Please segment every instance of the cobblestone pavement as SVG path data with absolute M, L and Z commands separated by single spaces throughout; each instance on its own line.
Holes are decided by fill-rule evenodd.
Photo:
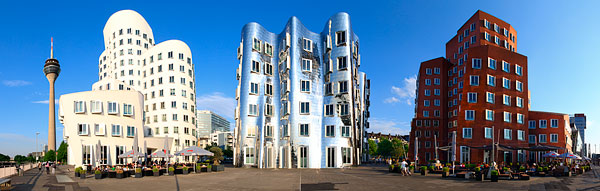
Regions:
M 451 178 L 442 179 L 440 174 L 403 176 L 397 173 L 388 173 L 387 167 L 377 166 L 362 166 L 349 169 L 264 169 L 228 168 L 223 172 L 218 172 L 171 176 L 116 179 L 106 179 L 96 180 L 92 177 L 85 179 L 74 178 L 72 173 L 62 173 L 67 175 L 76 182 L 68 184 L 62 184 L 56 183 L 56 177 L 43 175 L 31 178 L 30 183 L 23 185 L 16 190 L 124 190 L 130 191 L 143 190 L 301 190 L 413 190 L 537 190 L 541 191 L 548 190 L 600 190 L 600 170 L 569 178 L 543 177 L 532 177 L 530 181 L 508 180 L 501 180 L 497 183 L 485 182 L 476 182 L 472 180 L 464 180 Z

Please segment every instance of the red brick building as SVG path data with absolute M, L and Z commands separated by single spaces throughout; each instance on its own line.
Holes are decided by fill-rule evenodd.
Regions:
M 435 159 L 435 140 L 438 146 L 446 146 L 451 144 L 455 132 L 457 145 L 455 154 L 457 162 L 490 162 L 491 152 L 484 148 L 492 146 L 492 138 L 502 146 L 510 148 L 523 148 L 497 153 L 496 159 L 500 161 L 526 161 L 527 150 L 523 149 L 529 147 L 528 138 L 528 126 L 529 102 L 527 57 L 517 53 L 517 34 L 515 29 L 509 24 L 482 11 L 477 11 L 457 32 L 453 38 L 446 43 L 446 58 L 441 57 L 427 61 L 421 63 L 418 77 L 415 104 L 415 116 L 411 124 L 410 144 L 411 158 L 414 158 L 414 147 L 418 140 L 418 157 L 421 163 Z M 438 159 L 443 160 L 451 160 L 451 151 L 438 151 Z
M 572 149 L 573 145 L 571 133 L 570 118 L 567 114 L 556 113 L 536 111 L 529 111 L 528 127 L 529 129 L 528 141 L 530 146 L 539 145 L 546 145 L 564 148 L 560 153 L 567 151 L 573 153 Z M 531 152 L 529 156 L 529 160 L 535 160 L 540 158 L 544 152 Z

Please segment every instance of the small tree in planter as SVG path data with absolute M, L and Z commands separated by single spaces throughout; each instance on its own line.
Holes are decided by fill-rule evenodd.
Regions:
M 102 179 L 102 174 L 100 170 L 95 170 L 95 179 Z
M 420 171 L 421 175 L 426 176 L 427 174 L 427 167 L 426 166 L 422 166 L 420 169 Z
M 168 174 L 171 176 L 175 175 L 174 174 L 175 168 L 171 167 L 169 167 L 168 170 Z
M 543 176 L 546 174 L 541 172 L 543 172 L 543 167 L 538 167 L 537 170 L 537 175 L 539 176 Z
M 414 174 L 414 166 L 409 166 L 409 171 L 411 175 Z
M 212 162 L 213 160 L 213 165 L 210 165 L 209 163 L 208 168 L 209 168 L 213 171 L 224 171 L 224 165 L 220 164 L 220 161 L 224 159 L 222 149 L 219 147 L 213 147 L 208 151 L 210 151 L 214 154 L 211 158 Z
M 479 167 L 476 167 L 474 168 L 476 177 L 477 182 L 478 181 L 483 181 L 485 177 L 481 171 L 481 167 L 477 166 Z
M 136 168 L 135 171 L 135 178 L 142 178 L 143 177 L 142 170 L 141 168 Z
M 519 168 L 519 172 L 525 172 L 526 170 L 524 166 L 520 166 Z
M 389 165 L 389 172 L 394 172 L 394 170 L 395 166 L 393 165 Z
M 82 169 L 81 171 L 80 169 L 80 177 L 81 179 L 85 179 L 86 177 L 86 170 Z
M 117 179 L 121 179 L 124 178 L 124 171 L 122 170 L 116 170 L 116 177 Z
M 75 168 L 74 172 L 75 170 L 75 177 L 79 177 L 80 175 L 80 173 L 82 169 L 82 167 L 79 167 Z
M 435 166 L 428 166 L 428 168 L 429 172 L 433 172 L 435 168 L 433 167 Z
M 189 172 L 189 170 L 187 166 L 184 166 L 183 169 L 183 174 L 188 174 Z
M 447 167 L 443 167 L 442 177 L 445 178 L 449 176 L 449 168 Z
M 196 173 L 202 172 L 202 167 L 204 163 L 196 163 L 196 169 L 195 167 Z
M 498 174 L 499 174 L 497 170 L 492 170 L 491 173 L 491 182 L 498 182 Z
M 153 170 L 153 175 L 157 177 L 161 175 L 160 174 L 159 169 L 155 166 L 154 168 L 153 166 L 152 172 Z

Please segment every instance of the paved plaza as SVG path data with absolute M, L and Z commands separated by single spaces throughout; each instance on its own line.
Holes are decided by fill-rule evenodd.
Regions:
M 394 173 L 388 173 L 387 167 L 379 166 L 362 166 L 349 169 L 267 169 L 226 168 L 225 172 L 218 172 L 171 176 L 116 179 L 107 179 L 95 180 L 91 175 L 86 179 L 75 178 L 71 172 L 65 167 L 60 168 L 56 176 L 38 172 L 37 168 L 26 172 L 24 176 L 12 177 L 15 190 L 63 190 L 67 191 L 74 190 L 126 190 L 130 191 L 143 190 L 441 190 L 573 190 L 600 190 L 600 181 L 598 172 L 589 172 L 585 174 L 569 178 L 541 177 L 532 177 L 531 181 L 507 180 L 501 180 L 497 183 L 492 183 L 488 181 L 482 183 L 471 180 L 463 180 L 451 178 L 443 180 L 439 174 L 434 174 L 426 176 L 414 175 L 409 177 Z

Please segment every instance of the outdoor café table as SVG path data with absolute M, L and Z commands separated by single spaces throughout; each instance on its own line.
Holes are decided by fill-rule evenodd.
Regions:
M 116 178 L 116 171 L 112 170 L 109 170 L 108 173 L 108 178 Z

